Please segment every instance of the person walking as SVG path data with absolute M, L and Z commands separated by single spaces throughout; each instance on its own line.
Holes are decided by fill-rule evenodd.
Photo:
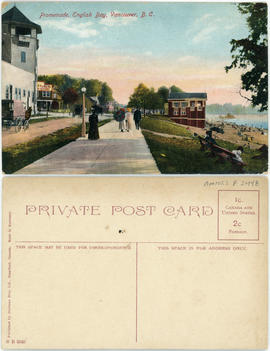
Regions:
M 137 108 L 134 113 L 134 119 L 137 131 L 138 129 L 139 131 L 141 118 L 141 113 L 139 109 Z
M 88 139 L 92 140 L 96 140 L 99 139 L 98 120 L 98 114 L 102 112 L 102 108 L 99 106 L 96 105 L 96 104 L 91 108 L 91 112 L 92 112 L 89 117 L 89 126 Z
M 127 132 L 130 132 L 128 131 L 132 130 L 132 124 L 133 120 L 132 116 L 133 118 L 131 111 L 132 111 L 131 108 L 127 108 L 125 115 L 126 127 Z
M 125 128 L 125 109 L 121 108 L 119 111 L 118 115 L 119 125 L 119 129 L 122 131 L 120 132 L 124 132 Z

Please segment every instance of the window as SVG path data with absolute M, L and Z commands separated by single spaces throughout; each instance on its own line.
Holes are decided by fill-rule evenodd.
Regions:
M 174 108 L 179 108 L 179 102 L 173 102 L 172 104 Z
M 190 104 L 190 109 L 191 111 L 195 111 L 195 101 L 191 101 Z
M 16 35 L 30 36 L 31 34 L 31 30 L 30 28 L 22 27 L 16 27 Z
M 19 100 L 21 100 L 21 88 L 18 89 Z
M 55 99 L 57 98 L 57 94 L 55 92 L 53 95 L 54 100 Z
M 10 85 L 10 100 L 14 99 L 13 98 L 13 87 L 14 86 Z
M 26 95 L 26 91 L 27 90 L 23 89 L 23 97 L 27 96 Z
M 181 108 L 186 108 L 188 106 L 188 102 L 181 102 Z
M 9 97 L 9 87 L 7 84 L 6 89 L 6 98 L 8 101 Z
M 18 46 L 25 47 L 29 47 L 30 45 L 30 43 L 28 42 L 22 41 L 18 41 Z
M 15 100 L 19 99 L 18 98 L 18 90 L 19 89 L 15 88 Z
M 23 50 L 21 53 L 21 62 L 24 63 L 26 62 L 26 54 Z
M 34 104 L 35 95 L 33 91 L 32 94 L 32 101 Z
M 46 97 L 50 98 L 50 91 L 42 91 L 42 97 Z
M 178 115 L 178 109 L 174 108 L 173 111 L 173 115 Z
M 198 101 L 197 104 L 197 106 L 198 110 L 202 110 L 202 101 Z
M 184 101 L 182 101 L 181 104 L 181 115 L 186 115 L 186 107 L 188 106 L 188 102 Z

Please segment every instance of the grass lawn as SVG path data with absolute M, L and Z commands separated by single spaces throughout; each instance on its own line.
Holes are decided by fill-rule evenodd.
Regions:
M 209 152 L 201 151 L 199 141 L 195 139 L 181 139 L 161 137 L 148 132 L 143 132 L 145 138 L 160 171 L 164 174 L 231 174 L 240 173 L 239 169 L 228 161 L 220 161 L 218 157 L 212 157 Z M 248 165 L 244 167 L 244 173 L 261 173 L 267 170 L 268 163 L 266 159 L 252 159 L 253 156 L 258 154 L 258 151 L 245 148 L 242 156 L 244 161 Z M 226 141 L 218 140 L 218 145 L 229 150 L 233 150 L 237 148 L 237 145 Z
M 171 121 L 172 123 L 172 120 L 167 115 L 155 114 L 148 114 L 150 115 L 146 115 L 146 117 L 154 119 L 157 119 Z
M 163 118 L 145 117 L 141 119 L 141 128 L 144 129 L 162 133 L 180 136 L 191 137 L 192 135 L 191 133 L 182 126 L 173 122 L 169 121 L 167 117 Z
M 54 120 L 58 119 L 69 118 L 67 117 L 48 117 L 50 118 L 45 117 L 44 118 L 34 119 L 30 119 L 29 123 L 31 124 L 38 123 L 46 121 Z
M 75 125 L 77 126 L 68 127 L 47 135 L 35 138 L 28 142 L 8 147 L 2 149 L 2 166 L 3 171 L 7 174 L 11 174 L 41 158 L 63 146 L 77 139 L 81 134 L 81 125 Z M 111 121 L 110 119 L 99 122 L 99 127 Z M 86 125 L 88 131 L 88 122 Z

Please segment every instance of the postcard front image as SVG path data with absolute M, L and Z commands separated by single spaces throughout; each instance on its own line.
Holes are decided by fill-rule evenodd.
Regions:
M 36 2 L 2 3 L 2 146 L 3 172 L 7 174 L 214 174 L 246 174 L 263 173 L 267 171 L 268 146 L 268 123 L 267 4 L 262 2 L 241 4 L 229 3 L 194 3 L 86 2 Z

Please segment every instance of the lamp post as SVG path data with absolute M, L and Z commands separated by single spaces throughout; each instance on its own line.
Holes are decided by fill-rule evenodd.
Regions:
M 82 87 L 81 90 L 83 94 L 83 108 L 82 123 L 82 127 L 81 136 L 84 137 L 85 137 L 86 132 L 85 119 L 85 96 L 86 88 L 84 87 Z

